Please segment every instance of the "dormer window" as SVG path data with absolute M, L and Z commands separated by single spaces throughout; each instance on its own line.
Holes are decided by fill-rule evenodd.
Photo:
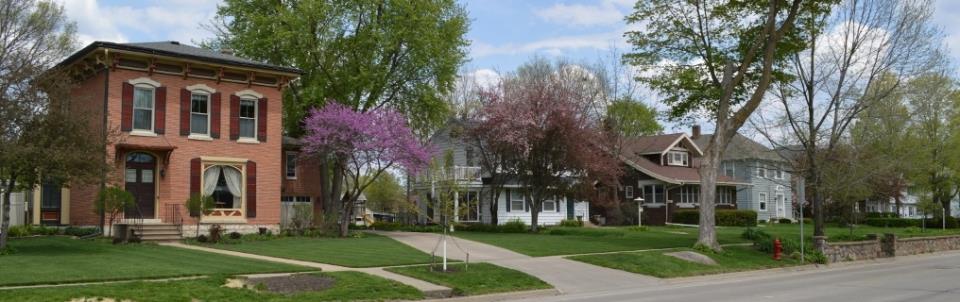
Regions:
M 672 151 L 667 154 L 668 158 L 667 161 L 668 165 L 675 166 L 688 166 L 689 162 L 689 156 L 687 152 Z

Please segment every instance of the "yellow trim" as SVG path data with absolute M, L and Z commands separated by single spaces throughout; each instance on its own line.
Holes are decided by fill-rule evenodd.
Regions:
M 70 189 L 66 187 L 61 187 L 61 216 L 60 223 L 64 225 L 70 224 Z
M 249 159 L 236 158 L 224 157 L 200 157 L 201 161 L 205 164 L 210 163 L 216 163 L 241 164 L 245 164 Z
M 33 193 L 33 225 L 39 225 L 41 216 L 40 210 L 41 204 L 41 197 L 40 186 L 34 188 Z

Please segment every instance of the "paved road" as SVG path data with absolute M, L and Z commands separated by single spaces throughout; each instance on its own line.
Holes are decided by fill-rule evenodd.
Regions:
M 825 268 L 811 269 L 800 271 L 755 272 L 744 274 L 722 275 L 675 281 L 663 281 L 657 285 L 641 284 L 628 288 L 578 293 L 567 295 L 530 299 L 537 301 L 777 301 L 839 301 L 844 302 L 867 301 L 960 301 L 960 251 L 942 254 L 902 257 L 897 259 L 847 265 L 836 265 Z
M 457 244 L 470 254 L 470 262 L 487 262 L 521 271 L 539 278 L 555 287 L 560 293 L 569 294 L 620 289 L 643 285 L 649 286 L 660 283 L 660 279 L 587 264 L 558 257 L 540 257 L 536 258 L 486 244 L 459 238 L 455 238 Z M 420 250 L 430 253 L 435 247 L 440 237 L 440 234 L 430 233 L 402 232 L 375 232 L 390 237 Z M 450 258 L 459 259 L 465 259 L 465 255 L 450 242 L 448 246 L 448 254 Z

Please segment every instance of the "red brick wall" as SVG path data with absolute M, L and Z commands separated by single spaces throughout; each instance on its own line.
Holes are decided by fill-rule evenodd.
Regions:
M 119 69 L 110 72 L 108 115 L 108 128 L 119 129 L 120 121 L 122 83 L 136 78 L 147 77 L 158 82 L 167 89 L 165 122 L 166 126 L 165 134 L 154 137 L 132 136 L 124 132 L 117 138 L 117 142 L 140 145 L 175 147 L 166 166 L 161 163 L 161 169 L 165 170 L 165 176 L 156 178 L 159 188 L 157 194 L 159 207 L 156 214 L 161 215 L 166 204 L 183 204 L 189 195 L 190 159 L 197 157 L 225 157 L 251 160 L 257 162 L 257 218 L 247 218 L 247 224 L 278 224 L 282 168 L 280 159 L 282 134 L 282 92 L 277 88 L 222 82 L 211 80 L 160 74 L 149 75 L 145 72 Z M 210 141 L 193 140 L 180 135 L 180 106 L 179 97 L 181 88 L 197 84 L 204 84 L 221 93 L 220 123 L 221 137 Z M 267 141 L 256 144 L 245 144 L 230 140 L 229 130 L 230 94 L 247 89 L 254 90 L 268 99 L 267 114 Z M 100 220 L 90 209 L 93 198 L 72 198 L 71 205 L 77 209 L 71 213 L 71 224 L 95 224 Z M 115 158 L 115 148 L 112 144 L 107 146 L 108 160 L 114 163 L 115 171 L 123 171 L 123 160 Z M 88 86 L 97 86 L 102 91 L 102 79 L 99 86 L 90 83 L 93 79 L 83 82 L 77 94 L 90 94 L 92 90 Z M 110 181 L 122 186 L 121 174 L 115 173 Z
M 71 90 L 71 112 L 88 119 L 91 133 L 100 133 L 103 129 L 103 104 L 104 90 L 108 73 L 104 70 L 80 83 Z M 86 225 L 99 224 L 99 216 L 95 216 L 93 203 L 99 191 L 99 181 L 91 180 L 83 183 L 77 182 L 70 184 L 70 201 L 69 208 L 71 224 L 77 224 L 76 220 L 81 221 Z M 94 215 L 96 219 L 89 217 Z
M 320 165 L 318 160 L 305 155 L 298 150 L 288 149 L 283 152 L 281 159 L 282 168 L 280 177 L 281 179 L 281 194 L 284 196 L 310 196 L 313 201 L 317 201 L 322 193 L 320 185 Z M 293 152 L 298 153 L 297 168 L 297 175 L 296 179 L 288 179 L 285 174 L 286 160 L 286 152 Z

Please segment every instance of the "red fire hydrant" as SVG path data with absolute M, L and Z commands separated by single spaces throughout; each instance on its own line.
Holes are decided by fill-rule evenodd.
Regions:
M 782 244 L 778 237 L 777 239 L 775 239 L 773 243 L 774 247 L 774 252 L 773 259 L 778 261 L 781 260 L 782 246 Z

